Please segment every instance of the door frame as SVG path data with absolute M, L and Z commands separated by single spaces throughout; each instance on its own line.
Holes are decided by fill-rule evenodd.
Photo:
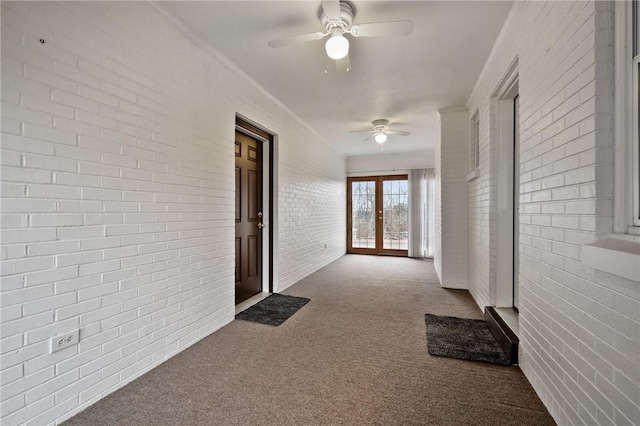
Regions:
M 380 208 L 383 202 L 383 186 L 382 182 L 386 180 L 409 180 L 408 174 L 402 174 L 400 175 L 386 175 L 364 176 L 347 176 L 347 254 L 354 254 L 381 255 L 408 257 L 408 247 L 406 250 L 396 249 L 384 249 L 384 232 L 378 232 L 382 227 L 383 220 L 376 219 L 376 228 L 375 243 L 376 247 L 372 249 L 366 248 L 351 248 L 352 240 L 352 182 L 363 181 L 376 181 L 375 204 L 375 215 L 378 216 L 377 210 Z M 409 207 L 408 205 L 407 215 L 409 215 Z
M 496 225 L 496 274 L 494 307 L 512 308 L 514 300 L 514 285 L 518 285 L 519 277 L 519 265 L 513 264 L 517 259 L 514 252 L 514 241 L 518 236 L 519 230 L 515 228 L 516 210 L 519 200 L 515 195 L 518 191 L 514 184 L 515 177 L 514 172 L 515 162 L 520 160 L 515 158 L 514 117 L 514 98 L 519 94 L 518 59 L 516 58 L 511 64 L 504 76 L 492 94 L 492 100 L 497 108 L 496 124 L 497 128 L 496 171 L 496 221 L 499 226 Z
M 274 293 L 274 237 L 276 234 L 274 228 L 276 221 L 274 217 L 274 206 L 275 202 L 274 189 L 274 177 L 276 145 L 276 136 L 254 122 L 239 114 L 236 114 L 235 125 L 235 130 L 253 138 L 263 144 L 263 154 L 262 175 L 263 186 L 262 190 L 263 216 L 263 222 L 267 231 L 262 234 L 262 292 Z
M 512 307 L 517 310 L 519 309 L 519 296 L 520 290 L 519 275 L 520 269 L 519 265 L 520 261 L 519 249 L 520 233 L 519 228 L 520 222 L 519 218 L 520 210 L 519 202 L 520 190 L 520 124 L 519 89 L 512 100 L 513 106 L 513 150 L 514 154 L 513 159 L 513 221 L 512 225 L 513 229 L 513 268 L 512 273 L 513 277 L 512 294 Z
M 378 253 L 376 248 L 371 249 L 367 248 L 351 248 L 353 234 L 352 201 L 352 183 L 362 181 L 377 181 L 377 176 L 361 176 L 357 177 L 347 177 L 347 254 L 365 254 L 374 255 Z M 374 215 L 377 208 L 377 201 L 374 202 Z M 375 201 L 378 198 L 377 192 L 377 182 L 376 184 Z M 378 245 L 377 238 L 377 219 L 376 222 L 376 245 Z

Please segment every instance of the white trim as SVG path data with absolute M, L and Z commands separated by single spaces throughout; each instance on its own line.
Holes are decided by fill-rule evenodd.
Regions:
M 250 131 L 250 130 L 246 129 L 242 126 L 236 125 L 235 130 L 246 135 L 263 143 L 268 143 L 268 139 L 265 138 L 260 135 L 257 134 Z M 248 121 L 246 120 L 241 117 L 242 121 Z
M 616 166 L 614 172 L 614 232 L 624 233 L 628 225 L 627 216 L 627 185 L 630 179 L 630 155 L 626 154 L 627 121 L 631 105 L 628 102 L 624 89 L 627 85 L 628 70 L 624 65 L 629 47 L 627 42 L 626 31 L 627 19 L 625 15 L 627 2 L 616 2 L 615 7 L 615 102 L 614 106 L 615 116 L 614 131 L 615 135 L 614 160 Z
M 514 98 L 517 93 L 512 93 L 514 87 L 518 82 L 518 70 L 519 60 L 517 55 L 512 61 L 493 91 L 490 96 L 502 100 L 510 98 Z
M 469 122 L 469 152 L 468 156 L 469 160 L 469 171 L 472 172 L 479 168 L 479 109 L 476 109 Z M 466 180 L 469 180 L 468 175 Z
M 631 80 L 632 96 L 631 94 L 632 110 L 632 115 L 630 121 L 631 130 L 632 156 L 632 197 L 633 201 L 632 210 L 632 218 L 628 232 L 636 235 L 640 234 L 640 127 L 640 64 L 640 0 L 633 0 L 631 7 L 631 17 L 627 24 L 630 27 L 626 30 L 630 44 L 631 55 L 627 55 L 627 60 L 632 57 L 630 66 Z
M 516 97 L 511 100 L 513 111 L 513 155 L 512 159 L 513 165 L 513 183 L 512 194 L 513 200 L 512 202 L 513 216 L 512 232 L 513 236 L 512 248 L 513 252 L 513 283 L 512 287 L 513 295 L 512 304 L 515 309 L 519 309 L 520 305 L 519 300 L 520 288 L 519 284 L 520 280 L 519 276 L 520 268 L 520 233 L 519 229 L 520 219 L 520 128 L 520 103 L 519 92 L 516 85 L 511 89 L 516 91 Z
M 615 2 L 615 141 L 614 232 L 606 239 L 582 246 L 580 252 L 580 260 L 589 267 L 635 281 L 640 281 L 640 197 L 640 162 L 639 157 L 640 143 L 638 139 L 638 75 L 639 57 L 632 59 L 632 2 Z
M 380 176 L 400 175 L 409 173 L 411 169 L 393 169 L 391 170 L 375 170 L 359 171 L 347 172 L 347 177 L 363 177 L 375 175 Z
M 277 293 L 281 290 L 279 282 L 279 189 L 279 137 L 277 134 L 273 134 L 272 140 L 273 146 L 272 153 L 272 159 L 273 169 L 271 174 L 273 193 L 269 194 L 272 198 L 273 208 L 273 215 L 270 222 L 272 229 L 272 239 L 271 243 L 272 253 L 272 287 L 273 293 Z
M 458 106 L 454 107 L 451 107 L 438 109 L 437 112 L 441 114 L 451 113 L 458 112 L 464 112 L 468 110 L 466 106 Z
M 263 205 L 263 215 L 262 222 L 266 225 L 263 229 L 262 242 L 262 292 L 267 294 L 270 290 L 270 253 L 271 249 L 270 228 L 274 222 L 271 217 L 269 208 L 272 195 L 270 191 L 270 154 L 270 142 L 267 140 L 263 140 L 263 195 L 262 199 Z
M 632 94 L 631 98 L 632 106 L 631 130 L 632 146 L 632 165 L 631 169 L 632 177 L 632 198 L 633 202 L 632 209 L 632 218 L 630 225 L 636 227 L 640 226 L 640 149 L 639 126 L 639 112 L 640 101 L 639 96 L 640 73 L 639 69 L 640 65 L 640 54 L 633 59 L 631 66 Z
M 469 107 L 469 102 L 476 97 L 475 96 L 486 76 L 492 66 L 492 62 L 500 49 L 500 47 L 507 38 L 507 34 L 511 33 L 511 26 L 513 25 L 515 17 L 525 2 L 524 0 L 516 0 L 511 9 L 495 42 L 487 59 L 477 79 L 473 89 L 467 101 L 467 107 Z
M 513 275 L 514 261 L 513 244 L 514 234 L 513 221 L 514 201 L 513 197 L 514 193 L 513 171 L 514 163 L 513 118 L 513 103 L 511 99 L 500 99 L 498 103 L 497 116 L 498 134 L 496 153 L 497 158 L 496 205 L 497 221 L 500 225 L 496 229 L 496 278 L 495 307 L 511 307 L 513 299 Z
M 514 104 L 513 100 L 518 93 L 518 58 L 516 57 L 511 63 L 496 86 L 491 95 L 493 101 L 497 103 L 497 114 L 496 119 L 497 133 L 495 153 L 496 157 L 496 207 L 497 223 L 501 224 L 496 229 L 496 275 L 494 299 L 490 301 L 495 307 L 513 307 L 514 277 L 514 211 L 515 205 L 514 194 L 515 190 L 514 183 Z
M 629 225 L 633 224 L 634 210 L 634 198 L 632 194 L 638 189 L 634 190 L 633 179 L 633 148 L 628 142 L 633 136 L 632 126 L 633 108 L 633 102 L 628 89 L 632 86 L 631 63 L 632 46 L 629 34 L 632 23 L 631 2 L 615 2 L 615 139 L 615 151 L 614 222 L 614 232 L 621 234 L 630 232 Z
M 612 234 L 611 238 L 605 239 L 591 244 L 583 245 L 580 252 L 580 258 L 583 263 L 596 269 L 628 279 L 633 281 L 640 282 L 640 238 L 633 240 L 628 238 L 622 239 Z
M 474 180 L 478 178 L 480 174 L 479 167 L 476 167 L 476 168 L 467 174 L 466 178 L 467 182 L 473 181 Z

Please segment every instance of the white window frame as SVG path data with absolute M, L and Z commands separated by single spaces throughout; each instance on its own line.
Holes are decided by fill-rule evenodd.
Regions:
M 639 135 L 640 91 L 639 58 L 637 53 L 640 46 L 637 29 L 634 32 L 634 18 L 636 26 L 640 24 L 636 8 L 640 7 L 640 1 L 615 1 L 615 154 L 614 233 L 607 238 L 582 246 L 580 256 L 582 262 L 587 266 L 640 283 L 640 146 Z M 636 17 L 632 18 L 635 11 Z
M 623 234 L 640 236 L 640 169 L 639 112 L 640 58 L 640 42 L 637 28 L 639 24 L 637 16 L 640 4 L 638 0 L 615 2 L 616 52 L 615 61 L 616 77 L 615 94 L 616 101 L 615 128 L 615 177 L 616 181 L 615 190 L 615 214 L 614 233 Z
M 479 167 L 479 110 L 476 110 L 471 119 L 470 124 L 470 132 L 469 161 L 469 171 L 471 172 Z
M 479 149 L 479 136 L 480 132 L 479 125 L 479 108 L 473 115 L 469 123 L 469 148 L 468 152 L 469 166 L 469 172 L 467 175 L 467 181 L 470 182 L 479 177 L 480 156 Z

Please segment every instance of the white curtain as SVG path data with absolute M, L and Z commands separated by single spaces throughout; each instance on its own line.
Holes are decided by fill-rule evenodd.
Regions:
M 435 168 L 425 170 L 425 178 L 422 183 L 423 188 L 422 191 L 423 201 L 422 216 L 423 232 L 422 247 L 425 257 L 429 258 L 433 258 L 434 254 L 434 229 L 435 207 Z
M 409 171 L 409 220 L 408 253 L 409 257 L 420 258 L 433 257 L 433 235 L 434 199 L 433 195 L 435 176 L 434 169 L 416 169 Z

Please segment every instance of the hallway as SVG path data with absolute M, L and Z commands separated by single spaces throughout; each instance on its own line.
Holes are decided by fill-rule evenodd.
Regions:
M 424 313 L 481 318 L 481 313 L 467 291 L 445 290 L 439 286 L 432 262 L 405 258 L 346 255 L 290 287 L 285 294 L 309 297 L 311 301 L 279 328 L 236 320 L 69 420 L 64 425 L 198 425 L 371 424 L 522 424 L 555 424 L 519 368 L 429 356 L 426 351 Z

